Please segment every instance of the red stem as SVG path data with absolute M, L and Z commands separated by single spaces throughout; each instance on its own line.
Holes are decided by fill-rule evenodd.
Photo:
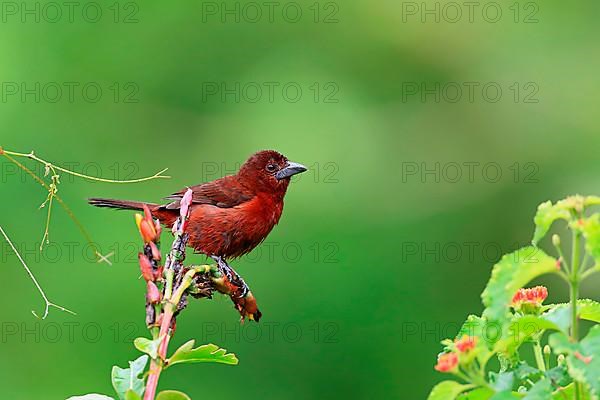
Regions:
M 166 306 L 163 315 L 160 330 L 159 337 L 163 337 L 158 349 L 158 360 L 166 360 L 167 349 L 170 338 L 169 332 L 173 315 L 172 306 Z M 144 400 L 154 400 L 159 378 L 162 371 L 162 363 L 153 361 L 151 363 L 147 384 L 144 396 Z

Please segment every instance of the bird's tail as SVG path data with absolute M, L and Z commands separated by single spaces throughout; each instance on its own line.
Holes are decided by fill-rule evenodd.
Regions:
M 87 200 L 89 204 L 98 207 L 112 208 L 116 209 L 133 210 L 142 210 L 144 205 L 147 205 L 151 210 L 158 205 L 156 204 L 132 201 L 112 199 L 96 198 L 91 198 Z

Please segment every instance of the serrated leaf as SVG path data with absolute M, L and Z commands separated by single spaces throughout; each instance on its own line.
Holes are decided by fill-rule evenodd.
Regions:
M 113 398 L 105 395 L 97 394 L 85 394 L 87 395 L 75 396 L 70 397 L 66 400 L 114 400 Z
M 571 312 L 570 307 L 556 307 L 550 308 L 543 314 L 543 318 L 554 323 L 556 325 L 557 325 L 562 332 L 567 333 L 570 327 L 571 323 Z
M 593 257 L 595 262 L 595 266 L 600 266 L 600 214 L 594 214 L 591 216 L 583 220 L 583 224 L 581 226 L 581 230 L 585 238 L 585 247 L 587 252 Z
M 539 205 L 534 219 L 535 227 L 532 243 L 533 245 L 537 245 L 539 241 L 543 238 L 550 228 L 553 222 L 559 219 L 570 220 L 570 214 L 568 206 L 564 201 L 559 201 L 554 206 L 550 200 Z
M 182 392 L 173 390 L 164 390 L 166 391 L 162 391 L 157 395 L 156 400 L 192 400 L 189 396 Z
M 147 338 L 141 337 L 134 339 L 134 346 L 140 351 L 149 355 L 153 359 L 157 359 L 158 348 L 164 336 L 162 336 L 154 340 L 151 340 Z
M 563 353 L 567 354 L 566 360 L 569 373 L 575 380 L 586 384 L 594 397 L 598 397 L 600 393 L 600 326 L 596 325 L 590 329 L 586 337 L 577 343 L 572 343 L 564 333 L 555 333 L 549 337 L 549 343 L 555 353 Z
M 545 307 L 547 311 L 543 314 L 544 318 L 552 321 L 562 328 L 561 329 L 565 334 L 569 331 L 572 321 L 571 316 L 570 303 L 561 303 L 557 304 L 552 304 Z M 577 301 L 577 312 L 579 319 L 600 323 L 600 303 L 590 299 L 581 299 Z
M 551 382 L 547 379 L 542 379 L 532 386 L 523 399 L 524 400 L 547 400 L 551 398 L 553 389 Z
M 126 400 L 126 391 L 131 390 L 141 397 L 143 396 L 145 385 L 144 380 L 138 377 L 143 373 L 148 360 L 148 355 L 143 355 L 135 360 L 129 362 L 129 368 L 123 369 L 117 366 L 113 366 L 111 377 L 113 387 L 121 400 Z
M 455 381 L 447 380 L 439 383 L 433 388 L 428 397 L 427 400 L 454 400 L 459 395 L 463 392 L 470 389 L 474 387 L 474 385 L 469 385 L 461 384 Z
M 175 352 L 167 362 L 167 367 L 177 364 L 184 363 L 193 363 L 206 362 L 221 363 L 231 365 L 238 365 L 238 360 L 234 353 L 226 353 L 226 350 L 219 347 L 213 344 L 202 345 L 196 348 L 193 348 L 195 341 L 191 340 L 184 344 L 178 349 Z
M 482 294 L 483 303 L 486 308 L 483 315 L 490 322 L 497 321 L 504 323 L 507 319 L 509 306 L 513 296 L 519 289 L 538 276 L 548 273 L 556 271 L 557 265 L 557 261 L 538 248 L 528 246 L 506 255 L 494 266 L 491 277 L 485 289 Z

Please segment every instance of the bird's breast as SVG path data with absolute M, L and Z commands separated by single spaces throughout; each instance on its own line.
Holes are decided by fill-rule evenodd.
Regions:
M 209 205 L 195 205 L 192 209 L 188 231 L 190 235 L 189 244 L 200 252 L 210 255 L 218 255 L 228 258 L 238 257 L 249 252 L 264 240 L 281 217 L 284 202 L 275 200 L 267 196 L 257 195 L 250 200 L 231 208 L 221 208 Z

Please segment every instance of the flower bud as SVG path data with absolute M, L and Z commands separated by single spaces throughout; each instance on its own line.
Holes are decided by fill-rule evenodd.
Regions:
M 156 226 L 154 226 L 157 237 L 159 238 L 161 234 L 162 230 L 162 228 L 159 220 L 157 218 L 155 221 L 154 219 L 155 225 Z
M 565 356 L 563 354 L 559 354 L 557 358 L 557 362 L 559 365 L 563 365 L 565 362 Z
M 146 204 L 144 204 L 143 207 L 144 215 L 144 219 L 148 221 L 152 221 L 152 215 L 150 211 L 150 210 Z
M 152 223 L 147 223 L 149 222 L 145 219 L 140 222 L 140 232 L 143 239 L 145 243 L 149 243 L 155 241 L 157 237 L 156 232 Z
M 552 241 L 553 245 L 557 247 L 560 246 L 561 241 L 560 240 L 560 236 L 556 234 L 555 233 L 552 237 Z
M 154 271 L 154 281 L 160 281 L 162 280 L 164 267 L 165 266 L 161 265 Z
M 180 215 L 182 218 L 186 218 L 188 213 L 189 208 L 192 202 L 192 198 L 193 194 L 192 190 L 188 188 L 188 189 L 182 198 L 180 202 Z
M 456 371 L 458 366 L 458 357 L 456 353 L 444 353 L 439 356 L 436 364 L 434 369 L 440 372 L 444 372 L 444 373 Z
M 153 304 L 160 302 L 160 293 L 156 285 L 151 281 L 147 281 L 147 291 L 146 296 L 148 303 Z
M 140 268 L 143 278 L 147 281 L 152 281 L 154 278 L 153 270 L 152 265 L 150 261 L 147 256 L 142 253 L 138 253 L 139 264 Z
M 151 249 L 152 255 L 154 260 L 159 261 L 161 260 L 161 254 L 159 249 L 154 241 L 153 241 L 149 243 L 149 245 Z
M 475 348 L 477 337 L 471 337 L 467 335 L 463 335 L 462 338 L 455 341 L 455 346 L 457 350 L 461 353 L 466 353 Z
M 551 349 L 549 345 L 545 345 L 543 349 L 543 353 L 546 355 L 550 355 L 551 353 Z
M 141 222 L 143 219 L 143 218 L 142 214 L 136 213 L 135 216 L 135 221 L 139 231 L 141 229 L 140 226 Z

